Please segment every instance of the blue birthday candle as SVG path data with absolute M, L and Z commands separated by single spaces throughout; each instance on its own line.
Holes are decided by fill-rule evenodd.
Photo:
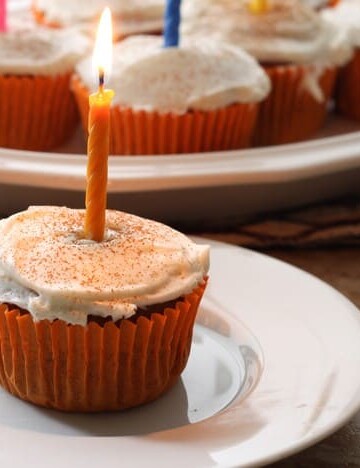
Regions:
M 164 21 L 164 47 L 177 47 L 179 44 L 179 37 L 180 15 L 180 10 L 181 0 L 167 0 L 166 3 Z

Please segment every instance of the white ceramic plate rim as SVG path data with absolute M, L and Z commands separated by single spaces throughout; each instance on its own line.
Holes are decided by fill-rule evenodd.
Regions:
M 335 173 L 360 167 L 360 131 L 352 133 L 295 144 L 245 150 L 183 155 L 120 157 L 109 157 L 109 193 L 115 193 L 226 186 L 242 184 L 268 184 L 286 182 Z M 0 148 L 0 183 L 5 184 L 71 190 L 84 190 L 85 184 L 86 160 L 85 155 L 73 154 L 32 152 Z
M 269 455 L 259 456 L 252 462 L 243 465 L 231 464 L 231 466 L 259 466 L 275 462 L 299 452 L 321 441 L 338 430 L 348 422 L 356 413 L 360 411 L 360 375 L 357 382 L 357 388 L 359 392 L 353 392 L 353 397 L 347 406 L 345 411 L 342 411 L 332 423 L 320 429 L 314 434 L 300 440 L 294 440 L 293 443 L 284 448 Z M 358 330 L 360 334 L 360 310 L 351 302 L 345 297 L 329 285 L 318 278 L 298 268 L 288 264 L 282 261 L 257 252 L 252 252 L 247 249 L 211 240 L 205 240 L 211 245 L 212 251 L 217 248 L 225 248 L 235 251 L 242 252 L 246 255 L 250 254 L 259 259 L 289 270 L 299 275 L 299 280 L 310 281 L 325 291 L 327 290 L 342 300 L 344 306 L 347 310 L 348 314 L 353 315 L 357 322 Z M 204 238 L 195 238 L 193 239 L 198 242 L 204 242 Z M 268 360 L 265 354 L 265 367 Z M 221 418 L 223 413 L 216 416 Z M 200 424 L 206 424 L 206 421 L 199 423 Z

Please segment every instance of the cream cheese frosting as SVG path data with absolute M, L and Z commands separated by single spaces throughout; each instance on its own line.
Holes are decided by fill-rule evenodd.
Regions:
M 57 23 L 61 25 L 78 25 L 81 29 L 85 30 L 89 28 L 93 29 L 92 25 L 98 21 L 98 17 L 105 6 L 109 7 L 113 14 L 114 31 L 120 34 L 127 34 L 143 32 L 153 32 L 162 31 L 165 0 L 35 0 L 34 5 L 37 10 L 43 12 L 48 22 Z
M 334 7 L 326 9 L 321 12 L 323 18 L 330 22 L 339 30 L 345 32 L 351 44 L 358 47 L 360 46 L 360 0 L 343 0 Z
M 237 47 L 220 42 L 206 39 L 190 40 L 183 41 L 180 47 L 163 48 L 163 38 L 154 36 L 135 36 L 127 39 L 115 45 L 113 53 L 113 67 L 108 87 L 114 89 L 115 93 L 113 104 L 148 111 L 183 113 L 190 109 L 209 110 L 223 107 L 236 102 L 254 102 L 263 99 L 271 89 L 269 79 L 253 58 Z M 76 70 L 86 87 L 93 90 L 95 82 L 91 74 L 90 57 L 78 63 Z
M 209 246 L 197 245 L 184 235 L 162 224 L 118 211 L 107 211 L 107 229 L 104 241 L 99 243 L 83 239 L 84 211 L 60 207 L 32 207 L 0 222 L 0 301 L 13 304 L 30 311 L 35 321 L 61 319 L 68 323 L 86 325 L 89 314 L 104 317 L 111 316 L 114 321 L 134 314 L 137 308 L 173 300 L 190 292 L 204 280 L 209 266 Z
M 72 71 L 75 64 L 89 52 L 91 44 L 89 38 L 75 30 L 69 29 L 57 30 L 41 28 L 26 28 L 12 28 L 8 31 L 4 33 L 0 33 L 0 73 L 4 74 L 23 75 L 27 74 L 32 75 L 55 75 Z
M 326 66 L 341 65 L 351 58 L 351 50 L 344 36 L 335 29 L 329 22 L 325 21 L 309 6 L 297 0 L 272 0 L 268 11 L 261 14 L 255 14 L 250 11 L 247 0 L 185 0 L 183 6 L 182 35 L 212 37 L 232 43 L 242 47 L 263 63 L 283 63 L 318 64 Z

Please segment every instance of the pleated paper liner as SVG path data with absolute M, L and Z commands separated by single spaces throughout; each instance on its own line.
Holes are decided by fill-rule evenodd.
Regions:
M 319 85 L 323 93 L 324 99 L 320 103 L 305 88 L 306 75 L 310 70 L 307 66 L 278 65 L 280 66 L 264 67 L 272 83 L 272 90 L 269 96 L 261 103 L 255 132 L 254 143 L 258 146 L 282 144 L 305 140 L 314 135 L 323 125 L 326 117 L 328 104 L 334 89 L 337 72 L 337 68 L 329 68 L 324 70 L 319 80 Z
M 149 316 L 140 316 L 135 319 L 123 319 L 118 322 L 104 321 L 100 324 L 94 320 L 90 321 L 87 326 L 68 325 L 63 320 L 34 322 L 30 314 L 2 304 L 0 308 L 0 384 L 15 396 L 40 406 L 71 412 L 92 412 L 118 410 L 140 405 L 157 398 L 175 383 L 186 365 L 190 350 L 194 323 L 199 304 L 206 285 L 206 279 L 203 284 L 177 302 L 175 306 L 153 313 Z
M 336 98 L 336 106 L 338 111 L 345 116 L 353 119 L 360 120 L 360 49 L 357 49 L 352 60 L 343 68 L 340 70 L 335 94 Z
M 178 115 L 169 113 L 163 114 L 155 112 L 135 111 L 117 106 L 112 107 L 111 114 L 110 154 L 127 155 L 142 155 L 188 153 L 237 149 L 250 147 L 257 116 L 258 108 L 257 102 L 250 104 L 233 104 L 218 110 L 206 111 L 189 111 L 182 115 Z M 78 78 L 74 78 L 73 87 L 80 112 L 85 133 L 87 133 L 87 123 L 89 106 L 88 101 L 89 91 L 82 84 Z
M 0 76 L 0 113 L 1 117 L 0 136 L 0 147 L 41 151 L 52 149 L 67 140 L 75 129 L 79 117 L 75 101 L 70 89 L 70 83 L 71 73 L 62 75 L 52 76 Z

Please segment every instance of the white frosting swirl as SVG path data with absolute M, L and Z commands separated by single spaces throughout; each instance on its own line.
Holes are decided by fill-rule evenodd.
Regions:
M 68 323 L 86 325 L 89 314 L 104 317 L 111 316 L 114 321 L 135 314 L 137 306 L 144 307 L 173 300 L 192 291 L 206 276 L 209 264 L 209 246 L 197 245 L 182 234 L 162 224 L 117 211 L 107 211 L 107 231 L 105 240 L 100 243 L 84 240 L 82 234 L 85 210 L 76 210 L 60 207 L 33 207 L 25 211 L 14 215 L 0 222 L 0 301 L 14 304 L 29 311 L 36 321 L 46 319 L 62 319 Z
M 341 65 L 351 58 L 351 49 L 343 36 L 339 36 L 335 28 L 330 24 L 322 19 L 313 9 L 297 0 L 271 0 L 269 11 L 259 14 L 255 14 L 250 11 L 247 0 L 184 0 L 182 30 L 183 35 L 211 37 L 235 44 L 243 48 L 263 63 L 285 63 L 318 64 L 326 66 Z
M 55 75 L 70 72 L 74 69 L 75 64 L 90 51 L 90 40 L 82 34 L 72 29 L 55 30 L 42 28 L 11 28 L 7 33 L 0 33 L 0 74 L 22 75 L 26 74 L 33 75 Z
M 143 32 L 154 32 L 162 30 L 165 0 L 35 0 L 34 5 L 37 10 L 43 12 L 48 22 L 53 22 L 62 25 L 77 25 L 83 30 L 94 30 L 93 25 L 97 22 L 100 15 L 105 6 L 109 7 L 113 14 L 113 24 L 115 32 L 121 34 L 129 34 Z
M 326 9 L 321 13 L 323 17 L 334 25 L 339 30 L 345 32 L 351 44 L 358 47 L 360 46 L 360 0 L 343 0 L 335 7 Z
M 113 104 L 140 110 L 164 112 L 183 113 L 190 109 L 211 110 L 239 102 L 254 102 L 262 99 L 268 94 L 270 87 L 269 79 L 253 58 L 239 48 L 224 43 L 207 40 L 184 41 L 179 48 L 163 48 L 163 38 L 152 36 L 135 36 L 116 44 L 114 48 L 112 73 L 108 87 L 114 89 L 115 93 Z M 91 74 L 90 57 L 77 64 L 77 72 L 88 89 L 93 89 L 95 82 Z

